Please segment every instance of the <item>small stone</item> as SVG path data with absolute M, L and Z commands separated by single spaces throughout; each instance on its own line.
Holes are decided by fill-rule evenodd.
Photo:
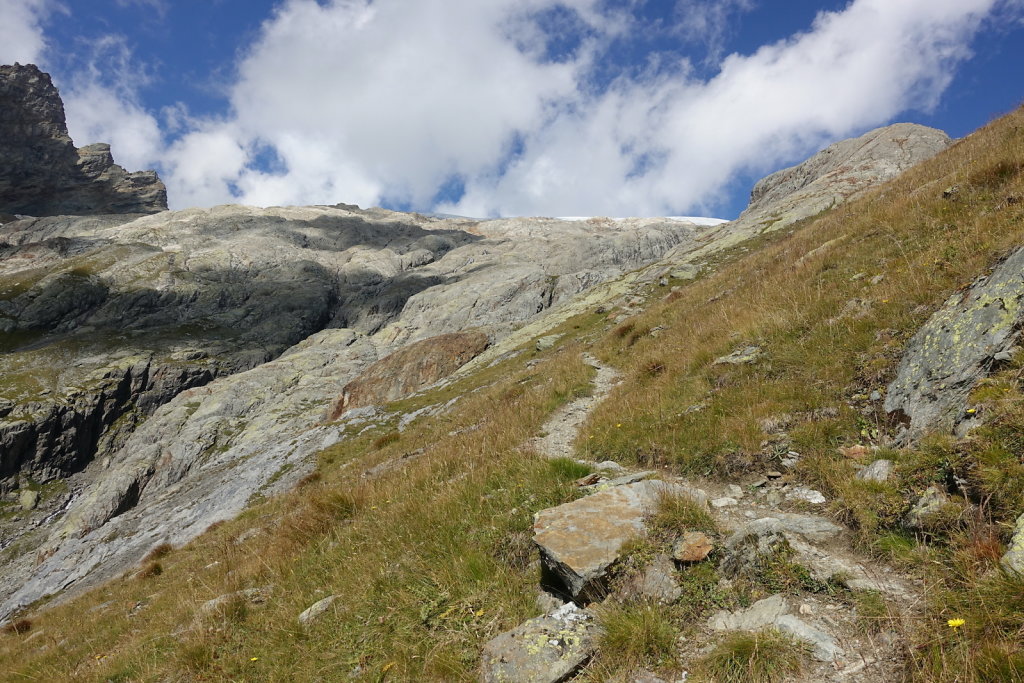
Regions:
M 880 482 L 884 482 L 888 480 L 894 469 L 894 465 L 893 461 L 885 459 L 880 459 L 873 462 L 862 470 L 856 474 L 856 478 L 863 481 Z
M 873 402 L 881 401 L 882 395 L 880 391 L 874 389 L 869 396 L 869 400 Z
M 736 499 L 729 497 L 720 497 L 722 498 L 713 499 L 710 503 L 712 507 L 717 508 L 721 508 L 735 506 L 739 503 Z
M 750 484 L 750 487 L 755 488 L 759 488 L 764 486 L 769 481 L 765 478 L 759 478 Z
M 299 614 L 298 621 L 300 625 L 307 625 L 325 613 L 329 609 L 331 605 L 339 596 L 335 595 L 331 595 L 315 603 Z
M 604 470 L 608 471 L 621 472 L 625 471 L 625 468 L 620 464 L 614 461 L 607 460 L 609 461 L 603 461 L 595 464 L 594 467 L 599 470 Z
M 264 604 L 269 600 L 273 591 L 273 586 L 262 587 L 245 589 L 231 593 L 219 596 L 202 604 L 199 609 L 200 615 L 209 615 L 214 613 L 236 600 L 246 601 L 253 604 Z
M 658 555 L 654 560 L 645 570 L 639 582 L 638 590 L 641 595 L 655 601 L 667 604 L 673 603 L 682 596 L 682 591 L 675 577 L 675 569 L 670 558 L 665 555 Z
M 777 479 L 782 477 L 784 475 L 780 472 L 775 470 L 771 470 L 766 473 L 766 476 L 770 479 Z
M 714 361 L 714 365 L 734 365 L 751 364 L 756 362 L 764 356 L 764 352 L 759 346 L 749 345 L 736 350 L 729 354 L 719 358 Z
M 859 444 L 851 446 L 839 448 L 839 452 L 845 457 L 858 460 L 864 457 L 868 451 L 867 447 Z
M 538 352 L 552 348 L 562 336 L 561 334 L 556 334 L 554 335 L 550 335 L 538 338 L 536 342 L 535 347 Z
M 825 496 L 818 491 L 804 486 L 796 486 L 787 489 L 785 496 L 786 500 L 801 501 L 817 505 L 827 503 Z
M 870 281 L 872 285 L 877 285 L 884 281 L 885 277 L 883 274 L 879 274 L 873 277 L 872 277 Z
M 993 359 L 998 362 L 1010 362 L 1013 358 L 1013 354 L 1009 351 L 1005 350 L 997 353 L 993 356 Z
M 774 625 L 780 632 L 785 633 L 810 644 L 814 658 L 824 662 L 832 662 L 845 653 L 832 635 L 810 625 L 793 615 L 781 615 L 776 621 Z
M 669 285 L 669 280 L 666 278 L 662 277 L 659 281 L 659 286 L 665 287 Z
M 689 563 L 698 562 L 706 559 L 714 548 L 712 540 L 705 534 L 701 532 L 687 532 L 680 540 L 676 542 L 673 548 L 673 559 L 680 562 Z
M 19 495 L 19 503 L 22 510 L 27 512 L 36 508 L 40 499 L 39 491 L 28 489 L 23 489 Z
M 553 594 L 546 591 L 540 591 L 535 600 L 535 605 L 542 614 L 548 614 L 562 607 L 567 602 Z
M 806 603 L 801 603 L 799 607 L 799 614 L 805 616 L 809 616 L 813 614 L 813 611 L 810 605 Z
M 744 493 L 743 489 L 739 485 L 731 484 L 726 487 L 729 496 L 738 500 L 744 498 Z
M 903 523 L 906 528 L 913 530 L 921 530 L 927 526 L 928 519 L 940 511 L 948 502 L 948 495 L 934 485 L 926 490 L 903 519 Z
M 653 471 L 640 471 L 642 472 L 629 473 L 600 483 L 599 486 L 602 489 L 610 487 L 623 486 L 636 483 L 645 480 L 657 473 Z
M 778 618 L 789 613 L 790 608 L 785 597 L 781 593 L 757 602 L 747 609 L 734 612 L 719 611 L 709 619 L 708 626 L 714 630 L 747 630 L 754 631 L 774 624 Z
M 591 486 L 598 483 L 602 478 L 600 474 L 595 472 L 579 479 L 574 483 L 579 487 Z

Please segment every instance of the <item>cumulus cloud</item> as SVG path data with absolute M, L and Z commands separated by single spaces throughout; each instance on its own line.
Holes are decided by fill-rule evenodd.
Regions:
M 59 6 L 51 0 L 0 0 L 0 56 L 0 64 L 11 64 L 18 62 L 23 64 L 40 63 L 46 44 L 42 25 L 47 16 Z
M 90 42 L 83 61 L 68 73 L 57 73 L 56 81 L 64 101 L 69 133 L 78 146 L 95 142 L 109 142 L 117 163 L 131 170 L 154 167 L 160 163 L 165 152 L 161 128 L 155 117 L 140 104 L 137 91 L 150 83 L 151 78 L 144 66 L 136 60 L 124 37 L 119 35 L 104 35 Z
M 473 180 L 462 200 L 446 209 L 474 214 L 554 213 L 661 214 L 714 203 L 721 188 L 741 170 L 767 170 L 832 140 L 884 122 L 909 108 L 931 108 L 951 80 L 956 63 L 970 55 L 966 46 L 997 0 L 857 0 L 842 11 L 821 13 L 807 32 L 762 48 L 750 55 L 731 55 L 723 61 L 720 73 L 705 83 L 665 72 L 652 79 L 620 82 L 576 107 L 573 113 L 531 134 L 524 154 L 502 174 Z
M 90 76 L 72 87 L 68 108 L 73 129 L 89 140 L 109 140 L 126 167 L 160 166 L 174 207 L 237 201 L 259 205 L 348 202 L 397 205 L 475 215 L 649 215 L 686 213 L 718 203 L 723 188 L 739 174 L 767 171 L 803 156 L 826 143 L 886 122 L 908 109 L 927 109 L 937 103 L 985 18 L 997 9 L 1019 11 L 1023 0 L 853 0 L 841 11 L 820 13 L 808 30 L 750 53 L 725 56 L 713 78 L 701 80 L 686 59 L 616 72 L 608 54 L 644 30 L 638 19 L 597 0 L 283 0 L 237 60 L 237 76 L 227 90 L 231 109 L 216 117 L 193 119 L 182 107 L 170 108 L 162 129 L 133 93 L 146 82 L 116 40 L 98 50 Z M 753 7 L 753 0 L 680 0 L 673 29 L 681 44 L 703 41 L 712 54 L 721 49 L 730 19 Z

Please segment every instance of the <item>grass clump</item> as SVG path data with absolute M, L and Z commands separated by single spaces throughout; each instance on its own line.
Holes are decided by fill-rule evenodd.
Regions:
M 152 561 L 145 564 L 136 574 L 136 578 L 142 580 L 158 577 L 162 574 L 164 570 L 162 564 L 159 562 Z
M 873 590 L 852 592 L 851 600 L 856 612 L 858 626 L 865 634 L 872 634 L 884 631 L 893 621 L 893 615 L 890 607 L 884 596 L 879 591 Z
M 17 618 L 4 625 L 3 630 L 4 633 L 10 635 L 21 635 L 30 631 L 33 625 L 32 621 L 27 618 Z
M 802 673 L 806 664 L 807 652 L 804 645 L 774 630 L 770 629 L 754 633 L 738 632 L 729 635 L 710 653 L 699 662 L 698 668 L 701 673 L 717 683 L 781 683 Z
M 594 471 L 589 465 L 582 463 L 570 458 L 555 458 L 548 461 L 553 476 L 560 481 L 565 482 L 573 482 L 590 474 Z
M 658 537 L 674 538 L 690 531 L 699 531 L 711 534 L 718 533 L 717 525 L 706 505 L 685 494 L 666 489 L 660 492 L 656 508 L 648 520 L 648 528 Z
M 617 670 L 627 670 L 645 666 L 665 666 L 673 662 L 679 632 L 666 608 L 642 600 L 633 602 L 619 603 L 614 602 L 602 606 L 599 611 L 599 622 L 603 630 L 598 645 L 600 659 L 597 668 L 613 667 Z

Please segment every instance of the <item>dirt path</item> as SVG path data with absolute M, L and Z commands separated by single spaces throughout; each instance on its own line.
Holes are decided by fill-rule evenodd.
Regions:
M 550 458 L 573 457 L 574 451 L 573 445 L 582 425 L 593 410 L 605 397 L 618 382 L 620 373 L 613 368 L 605 365 L 589 353 L 583 353 L 583 359 L 587 364 L 597 369 L 591 394 L 570 403 L 558 410 L 543 426 L 544 436 L 532 439 L 528 444 L 539 453 Z

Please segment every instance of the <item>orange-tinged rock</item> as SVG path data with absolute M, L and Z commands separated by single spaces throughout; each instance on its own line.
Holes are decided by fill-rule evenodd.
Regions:
M 411 344 L 371 365 L 355 379 L 345 386 L 340 397 L 335 400 L 328 413 L 328 420 L 335 420 L 348 410 L 398 400 L 446 377 L 484 351 L 489 345 L 488 335 L 478 331 L 470 331 L 440 335 Z
M 690 563 L 703 561 L 710 554 L 714 547 L 710 538 L 705 534 L 701 532 L 688 532 L 683 537 L 673 548 L 673 558 L 678 561 Z

